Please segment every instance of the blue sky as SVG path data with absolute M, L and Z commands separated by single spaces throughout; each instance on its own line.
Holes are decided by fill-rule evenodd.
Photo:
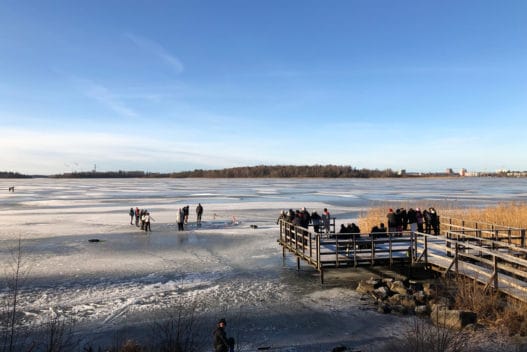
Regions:
M 527 170 L 527 1 L 395 1 L 391 0 L 303 1 L 42 1 L 5 1 L 0 4 L 0 149 L 0 171 L 46 174 L 91 170 L 96 163 L 98 171 L 133 170 L 168 172 L 200 168 L 211 169 L 264 164 L 340 164 L 361 168 L 430 171 L 465 168 L 471 171 Z

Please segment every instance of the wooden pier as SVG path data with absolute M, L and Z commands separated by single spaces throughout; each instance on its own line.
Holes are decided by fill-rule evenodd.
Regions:
M 462 275 L 482 283 L 488 288 L 493 288 L 522 301 L 527 302 L 527 248 L 525 248 L 525 229 L 465 221 L 452 218 L 442 217 L 441 234 L 437 236 L 419 232 L 386 233 L 386 237 L 373 238 L 365 234 L 328 234 L 316 233 L 283 220 L 279 221 L 281 237 L 277 240 L 282 247 L 284 260 L 287 251 L 295 255 L 299 270 L 302 262 L 309 264 L 320 273 L 321 282 L 324 283 L 324 270 L 332 268 L 346 268 L 364 266 L 421 265 L 429 269 L 438 271 L 445 275 L 449 274 Z

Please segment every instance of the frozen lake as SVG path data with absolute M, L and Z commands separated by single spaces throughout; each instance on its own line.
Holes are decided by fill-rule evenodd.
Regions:
M 5 269 L 12 261 L 12 254 L 21 238 L 25 273 L 19 305 L 26 324 L 42 321 L 52 316 L 74 317 L 80 336 L 108 343 L 108 337 L 125 331 L 135 336 L 145 335 L 146 327 L 176 305 L 195 308 L 204 322 L 204 350 L 210 349 L 210 334 L 218 317 L 227 317 L 228 333 L 237 337 L 241 348 L 248 351 L 264 346 L 279 346 L 290 351 L 321 350 L 341 344 L 358 348 L 369 348 L 398 334 L 404 318 L 378 314 L 351 289 L 352 284 L 342 280 L 321 287 L 316 271 L 307 266 L 298 273 L 293 259 L 290 255 L 283 266 L 281 249 L 277 244 L 278 230 L 276 219 L 282 209 L 307 207 L 310 211 L 328 208 L 340 223 L 355 220 L 361 210 L 385 202 L 429 201 L 431 206 L 442 200 L 469 206 L 487 206 L 498 202 L 527 200 L 527 179 L 483 178 L 421 179 L 345 179 L 108 179 L 78 180 L 50 179 L 0 180 L 0 261 Z M 129 207 L 147 208 L 155 220 L 148 235 L 129 223 Z M 175 220 L 177 208 L 190 205 L 190 222 L 185 231 L 178 232 Z M 199 203 L 204 205 L 203 227 L 195 228 L 195 207 Z M 13 194 L 6 191 L 13 184 L 17 188 Z M 87 241 L 95 238 L 101 240 L 98 244 Z

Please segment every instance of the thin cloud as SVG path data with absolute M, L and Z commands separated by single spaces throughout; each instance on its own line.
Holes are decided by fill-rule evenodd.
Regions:
M 171 67 L 178 74 L 182 73 L 184 69 L 182 62 L 175 56 L 170 54 L 164 47 L 157 43 L 151 40 L 131 34 L 126 34 L 126 37 L 132 41 L 136 45 L 140 48 L 150 53 L 159 58 Z
M 127 106 L 114 95 L 110 90 L 103 86 L 96 84 L 90 83 L 90 84 L 86 92 L 85 91 L 86 95 L 98 101 L 120 115 L 133 118 L 138 117 L 138 114 L 132 109 Z

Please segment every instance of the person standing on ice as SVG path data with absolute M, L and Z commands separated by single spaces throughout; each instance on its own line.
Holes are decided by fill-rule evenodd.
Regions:
M 147 233 L 150 229 L 150 233 L 152 231 L 151 229 L 150 222 L 156 220 L 151 217 L 149 212 L 146 212 L 145 215 L 145 222 L 144 229 Z
M 200 202 L 196 208 L 196 213 L 197 219 L 196 224 L 197 222 L 197 227 L 201 227 L 201 220 L 203 212 L 203 208 Z
M 129 212 L 130 218 L 130 225 L 133 225 L 134 215 L 135 217 L 135 212 L 133 208 L 134 207 L 130 208 Z
M 178 231 L 183 231 L 184 229 L 184 211 L 181 209 L 183 208 L 179 208 L 177 213 L 176 216 L 176 220 L 178 227 Z
M 189 210 L 189 205 L 188 205 L 184 207 L 183 206 L 184 218 L 184 224 L 188 224 Z
M 140 209 L 137 207 L 136 206 L 135 213 L 135 224 L 138 228 L 139 227 L 140 213 Z

